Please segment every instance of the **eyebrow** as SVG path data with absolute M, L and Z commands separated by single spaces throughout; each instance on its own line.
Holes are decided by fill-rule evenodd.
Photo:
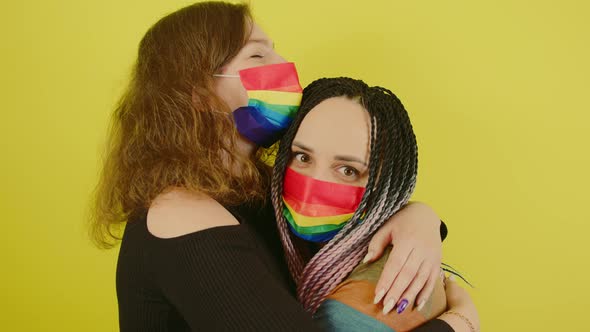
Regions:
M 275 43 L 266 39 L 249 39 L 247 42 L 247 44 L 252 43 L 256 43 L 263 44 L 263 45 L 272 47 L 274 50 L 275 46 Z
M 335 156 L 336 161 L 337 160 L 350 162 L 354 162 L 359 163 L 366 167 L 367 167 L 367 163 L 355 157 L 349 156 Z
M 295 141 L 291 144 L 293 145 L 309 152 L 313 152 L 313 149 L 310 148 L 304 145 L 299 142 L 295 142 Z
M 337 160 L 349 162 L 354 162 L 359 163 L 366 167 L 367 167 L 367 163 L 364 161 L 358 158 L 352 156 L 340 155 L 333 157 Z M 308 152 L 313 153 L 313 149 L 310 148 L 299 142 L 293 142 L 292 145 L 297 147 Z

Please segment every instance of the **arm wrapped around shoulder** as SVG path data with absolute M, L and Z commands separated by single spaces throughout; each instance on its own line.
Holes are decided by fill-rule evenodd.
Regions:
M 374 304 L 375 288 L 392 248 L 388 247 L 382 257 L 376 262 L 359 264 L 344 281 L 335 288 L 321 305 L 316 313 L 315 317 L 327 331 L 394 331 L 399 332 L 410 331 L 437 317 L 446 310 L 447 301 L 443 281 L 438 279 L 432 294 L 419 311 L 415 303 L 409 303 L 406 309 L 399 315 L 395 309 L 387 314 L 383 315 L 383 304 Z

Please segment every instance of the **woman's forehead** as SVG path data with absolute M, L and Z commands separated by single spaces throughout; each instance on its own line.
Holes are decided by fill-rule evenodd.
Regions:
M 257 43 L 269 44 L 266 46 L 272 47 L 274 46 L 273 42 L 270 38 L 257 24 L 253 24 L 252 28 L 251 33 L 248 39 L 248 42 L 259 42 Z
M 324 100 L 313 108 L 306 116 L 302 122 L 295 137 L 294 141 L 304 145 L 319 153 L 324 153 L 334 155 L 339 155 L 344 154 L 358 157 L 368 161 L 369 133 L 369 123 L 370 119 L 368 113 L 359 102 L 350 99 L 346 97 L 335 97 Z

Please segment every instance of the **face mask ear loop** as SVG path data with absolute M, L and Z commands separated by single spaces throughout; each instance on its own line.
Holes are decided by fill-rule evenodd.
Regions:
M 214 77 L 229 78 L 240 78 L 240 76 L 238 75 L 222 74 L 213 74 Z

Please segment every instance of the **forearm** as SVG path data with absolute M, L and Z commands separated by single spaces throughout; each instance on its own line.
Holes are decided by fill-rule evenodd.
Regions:
M 447 236 L 448 232 L 447 226 L 432 208 L 428 205 L 424 203 L 416 201 L 411 201 L 401 210 L 399 211 L 397 215 L 403 218 L 411 218 L 427 227 L 433 227 L 433 229 L 438 228 L 440 233 L 441 241 L 444 241 Z M 393 217 L 398 219 L 400 217 Z
M 453 331 L 458 332 L 476 332 L 475 328 L 471 322 L 465 318 L 460 316 L 461 315 L 453 314 L 446 312 L 441 315 L 438 319 L 443 321 L 447 323 L 451 327 Z

